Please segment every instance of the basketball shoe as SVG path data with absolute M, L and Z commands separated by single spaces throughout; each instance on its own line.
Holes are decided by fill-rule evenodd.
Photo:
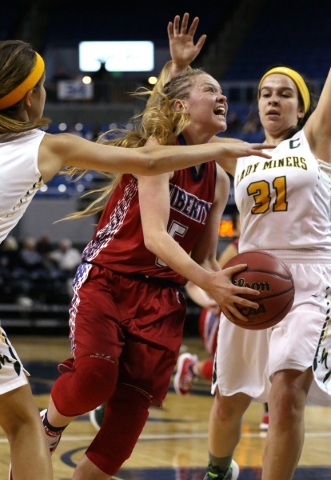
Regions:
M 105 404 L 102 404 L 93 410 L 89 412 L 89 417 L 92 424 L 96 429 L 97 430 L 99 430 L 101 427 L 104 415 Z
M 261 422 L 259 426 L 260 430 L 268 430 L 269 424 L 269 414 L 268 412 L 264 412 Z
M 218 468 L 213 467 L 211 464 L 207 467 L 207 472 L 203 480 L 236 480 L 239 476 L 239 467 L 237 463 L 233 460 L 232 460 L 231 464 L 227 471 L 224 473 L 225 472 L 220 473 Z
M 194 372 L 194 367 L 198 361 L 198 357 L 189 353 L 182 353 L 178 358 L 177 371 L 174 377 L 173 385 L 175 392 L 179 395 L 186 395 L 190 393 L 192 386 L 193 381 L 196 376 Z

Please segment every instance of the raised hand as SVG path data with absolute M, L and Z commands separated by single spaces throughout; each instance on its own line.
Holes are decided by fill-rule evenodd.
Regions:
M 200 53 L 201 49 L 205 42 L 207 36 L 203 35 L 200 37 L 196 44 L 194 44 L 194 36 L 196 32 L 199 21 L 198 17 L 194 18 L 190 26 L 188 28 L 189 18 L 189 14 L 185 13 L 181 21 L 180 16 L 176 15 L 173 22 L 169 22 L 167 29 L 168 33 L 170 53 L 175 71 L 174 74 L 177 74 L 185 70 L 196 57 Z

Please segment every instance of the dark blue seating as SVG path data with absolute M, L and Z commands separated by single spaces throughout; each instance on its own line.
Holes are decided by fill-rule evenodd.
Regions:
M 0 23 L 0 40 L 5 40 L 9 38 L 11 34 L 11 31 L 16 21 L 19 17 L 21 10 L 21 2 L 18 0 L 14 0 L 9 2 L 3 2 L 1 6 Z
M 331 39 L 330 19 L 331 11 L 331 2 L 327 0 L 320 0 L 316 2 L 307 1 L 293 2 L 286 0 L 277 0 L 277 2 L 267 1 L 256 23 L 240 49 L 234 61 L 228 70 L 223 80 L 252 80 L 259 79 L 266 69 L 276 63 L 285 64 L 299 71 L 310 79 L 321 79 L 326 77 L 330 66 L 328 51 Z

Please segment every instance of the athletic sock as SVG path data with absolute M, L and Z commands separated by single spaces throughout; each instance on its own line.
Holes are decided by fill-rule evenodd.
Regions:
M 42 420 L 44 427 L 45 427 L 51 432 L 58 434 L 62 433 L 67 426 L 67 425 L 60 427 L 55 427 L 50 424 L 47 417 L 47 409 Z

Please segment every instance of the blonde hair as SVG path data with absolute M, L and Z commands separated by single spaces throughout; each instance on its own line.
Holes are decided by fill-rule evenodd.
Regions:
M 181 101 L 185 99 L 189 98 L 191 88 L 194 86 L 197 76 L 206 73 L 200 69 L 190 69 L 174 77 L 169 81 L 165 83 L 164 82 L 168 75 L 167 71 L 162 71 L 159 78 L 162 84 L 157 83 L 152 91 L 147 90 L 135 92 L 135 95 L 140 96 L 145 95 L 149 96 L 146 106 L 143 112 L 132 119 L 134 126 L 134 130 L 116 129 L 110 130 L 99 137 L 97 141 L 104 144 L 113 145 L 125 148 L 134 148 L 144 146 L 149 139 L 154 139 L 161 145 L 173 145 L 177 136 L 190 124 L 190 116 L 185 110 L 184 104 L 181 109 L 177 109 L 173 106 L 177 100 Z M 113 180 L 106 187 L 88 192 L 84 196 L 94 193 L 99 193 L 99 196 L 83 210 L 69 215 L 65 219 L 76 219 L 92 215 L 99 212 L 103 209 L 107 199 L 112 192 L 121 181 L 122 175 L 115 176 L 104 173 Z M 64 173 L 71 175 L 77 180 L 84 175 L 86 171 L 82 171 L 76 168 L 71 168 Z M 115 138 L 106 140 L 110 136 Z M 164 67 L 167 70 L 168 64 Z

